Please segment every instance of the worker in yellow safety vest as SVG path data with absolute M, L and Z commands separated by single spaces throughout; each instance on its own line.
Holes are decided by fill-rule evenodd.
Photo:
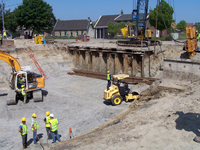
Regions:
M 37 144 L 36 138 L 37 134 L 37 129 L 39 126 L 36 120 L 37 115 L 34 113 L 32 115 L 31 122 L 31 126 L 33 133 L 33 138 L 34 144 Z M 38 140 L 39 140 L 39 139 L 38 138 Z
M 23 75 L 19 77 L 18 82 L 18 88 L 22 87 L 21 86 L 21 85 L 25 85 L 26 84 L 25 75 Z
M 2 45 L 2 34 L 0 34 L 0 45 Z
M 108 83 L 107 86 L 107 90 L 109 90 L 109 88 L 111 85 L 112 75 L 111 77 L 110 71 L 107 71 L 107 79 Z
M 3 38 L 6 39 L 6 32 L 7 31 L 3 30 Z
M 199 34 L 197 29 L 196 32 L 196 37 L 198 43 L 199 38 Z
M 60 137 L 57 130 L 58 128 L 58 120 L 55 118 L 54 120 L 54 115 L 52 114 L 50 114 L 50 119 L 51 117 L 50 124 L 51 134 L 53 141 L 52 143 L 56 143 L 56 141 L 55 136 L 56 136 L 58 141 L 60 142 L 60 140 L 61 142 Z
M 46 118 L 45 116 L 44 121 L 47 133 L 47 139 L 51 139 L 51 135 L 50 126 L 50 121 L 51 119 L 49 115 L 50 115 L 50 112 L 47 111 L 46 114 Z
M 22 122 L 20 124 L 18 131 L 20 132 L 22 139 L 22 141 L 23 149 L 27 148 L 27 130 L 26 119 L 24 116 L 21 120 Z
M 25 90 L 25 85 L 21 85 L 21 89 L 22 87 L 21 91 L 22 95 L 24 98 L 24 105 L 26 103 L 27 99 L 27 94 Z

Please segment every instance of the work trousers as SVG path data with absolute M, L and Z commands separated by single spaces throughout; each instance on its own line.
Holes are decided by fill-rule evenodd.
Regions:
M 37 129 L 35 134 L 34 130 L 32 130 L 33 132 L 33 137 L 34 145 L 37 141 L 36 140 Z
M 53 132 L 51 130 L 52 140 L 53 138 L 53 143 L 57 143 L 56 142 L 55 135 L 57 139 L 60 143 L 60 137 L 57 131 L 57 130 Z
M 51 139 L 52 138 L 51 133 L 50 127 L 46 127 L 46 130 L 48 139 Z
M 110 80 L 106 80 L 108 81 L 107 87 L 108 89 L 111 85 L 111 81 Z
M 21 135 L 22 137 L 22 145 L 26 147 L 27 145 L 27 134 L 23 135 Z
M 23 95 L 24 100 L 24 104 L 26 104 L 27 99 L 27 95 Z

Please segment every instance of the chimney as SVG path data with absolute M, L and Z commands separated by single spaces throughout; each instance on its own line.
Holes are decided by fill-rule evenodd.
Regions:
M 123 10 L 121 10 L 121 15 L 123 15 Z

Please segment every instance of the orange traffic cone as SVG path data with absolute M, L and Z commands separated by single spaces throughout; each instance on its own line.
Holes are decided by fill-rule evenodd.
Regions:
M 74 138 L 74 136 L 72 132 L 72 128 L 70 126 L 69 128 L 69 138 L 68 139 Z

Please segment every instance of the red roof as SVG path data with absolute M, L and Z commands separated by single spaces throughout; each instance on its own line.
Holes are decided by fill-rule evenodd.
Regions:
M 187 27 L 193 26 L 193 23 L 187 23 Z

